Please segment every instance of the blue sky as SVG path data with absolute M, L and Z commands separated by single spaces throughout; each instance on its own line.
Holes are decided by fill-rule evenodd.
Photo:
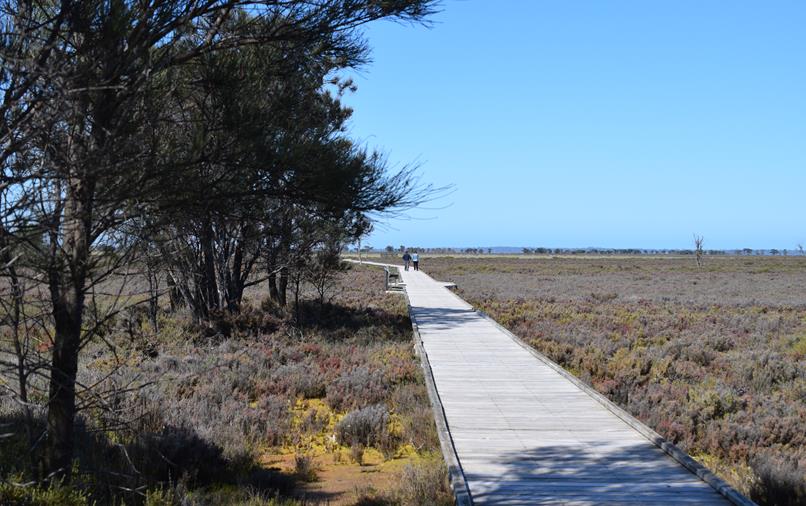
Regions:
M 388 153 L 392 166 L 418 162 L 423 182 L 455 186 L 453 193 L 424 208 L 409 212 L 407 219 L 385 220 L 364 243 L 372 245 L 610 247 L 689 248 L 693 232 L 705 236 L 705 248 L 792 248 L 806 241 L 806 27 L 806 1 L 545 1 L 469 0 L 445 2 L 430 28 L 382 22 L 367 28 L 374 62 L 353 75 L 359 91 L 344 100 L 356 110 L 351 124 L 352 137 Z

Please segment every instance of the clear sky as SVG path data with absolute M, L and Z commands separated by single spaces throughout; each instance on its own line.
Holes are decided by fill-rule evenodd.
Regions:
M 410 214 L 408 219 L 381 222 L 365 245 L 502 246 L 691 248 L 693 232 L 705 236 L 705 248 L 795 248 L 806 236 L 806 1 L 671 1 L 470 0 L 445 1 L 431 28 L 387 23 L 374 24 L 366 31 L 375 61 L 354 77 L 359 91 L 344 100 L 355 109 L 350 134 L 370 146 L 383 148 L 393 164 L 420 163 L 422 180 L 437 185 L 455 184 L 454 193 Z

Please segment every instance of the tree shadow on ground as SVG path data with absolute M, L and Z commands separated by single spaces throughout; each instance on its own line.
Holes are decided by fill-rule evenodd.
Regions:
M 730 504 L 722 495 L 648 442 L 619 445 L 591 442 L 570 441 L 566 444 L 558 444 L 513 451 L 503 455 L 492 453 L 477 453 L 462 463 L 475 504 L 541 504 L 545 503 L 580 504 Z
M 433 331 L 452 330 L 460 328 L 472 330 L 475 325 L 485 326 L 490 326 L 491 324 L 473 309 L 450 308 L 440 307 L 436 308 L 432 307 L 426 307 L 412 306 L 411 309 L 418 327 L 422 331 Z
M 142 503 L 146 489 L 166 488 L 186 491 L 224 485 L 233 485 L 263 496 L 291 496 L 297 485 L 296 477 L 277 469 L 260 467 L 249 458 L 225 458 L 221 448 L 202 437 L 191 428 L 166 425 L 156 432 L 105 431 L 91 428 L 80 417 L 75 426 L 75 443 L 74 454 L 78 466 L 73 481 L 73 486 L 86 490 L 92 499 L 100 504 L 122 503 L 137 504 Z M 22 456 L 33 456 L 37 467 L 41 467 L 45 421 L 41 415 L 34 418 L 33 425 L 36 443 L 33 449 L 29 443 L 25 417 L 20 413 L 2 413 L 0 420 L 0 478 L 13 477 L 17 481 L 28 481 L 43 474 L 32 469 L 31 460 Z
M 337 340 L 353 337 L 360 331 L 365 331 L 369 329 L 385 329 L 385 338 L 395 341 L 406 341 L 411 339 L 411 321 L 408 316 L 404 314 L 394 313 L 378 307 L 366 307 L 360 308 L 331 303 L 320 304 L 315 301 L 306 301 L 301 303 L 299 327 L 307 330 L 320 331 Z

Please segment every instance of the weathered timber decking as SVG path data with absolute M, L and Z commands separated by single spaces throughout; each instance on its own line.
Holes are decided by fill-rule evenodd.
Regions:
M 677 449 L 543 357 L 523 346 L 518 340 L 425 273 L 401 270 L 412 318 L 420 338 L 429 385 L 437 413 L 443 448 L 450 467 L 459 473 L 462 490 L 455 489 L 460 503 L 513 505 L 546 504 L 752 504 Z M 657 445 L 663 445 L 678 460 L 672 458 Z M 472 499 L 461 493 L 465 484 Z M 709 485 L 692 472 L 709 479 Z M 727 500 L 715 487 L 732 499 Z

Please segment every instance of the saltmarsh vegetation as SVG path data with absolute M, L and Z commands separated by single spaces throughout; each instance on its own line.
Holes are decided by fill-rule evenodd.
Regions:
M 297 425 L 287 406 L 290 398 L 332 399 L 329 410 L 364 409 L 363 391 L 374 395 L 368 405 L 388 402 L 400 378 L 384 371 L 381 385 L 359 383 L 380 378 L 367 347 L 375 334 L 373 318 L 327 302 L 340 267 L 338 256 L 343 246 L 366 234 L 379 213 L 398 212 L 427 198 L 432 190 L 417 183 L 412 167 L 388 171 L 383 155 L 356 144 L 344 133 L 351 111 L 341 104 L 341 95 L 354 87 L 339 72 L 368 62 L 368 47 L 360 28 L 380 19 L 422 23 L 433 10 L 431 0 L 373 1 L 99 1 L 28 2 L 7 0 L 0 5 L 0 336 L 3 502 L 81 501 L 158 503 L 193 494 L 210 483 L 249 484 L 237 501 L 261 501 L 269 491 L 284 491 L 283 479 L 254 464 L 259 445 L 281 445 Z M 244 294 L 257 287 L 269 302 L 247 301 Z M 307 286 L 316 290 L 314 309 L 303 293 Z M 332 357 L 326 346 L 353 344 Z M 299 474 L 310 477 L 304 456 L 299 459 Z M 388 406 L 390 424 L 395 421 L 395 406 Z M 304 341 L 308 329 L 325 328 Z
M 195 323 L 185 311 L 171 312 L 165 303 L 160 306 L 161 333 L 153 333 L 145 308 L 134 308 L 109 322 L 110 331 L 100 340 L 89 344 L 79 363 L 78 383 L 95 385 L 95 392 L 105 392 L 106 400 L 82 409 L 77 420 L 77 444 L 71 485 L 21 486 L 31 481 L 29 464 L 19 457 L 29 451 L 25 422 L 18 407 L 7 397 L 2 407 L 4 440 L 0 441 L 0 472 L 7 482 L 0 494 L 2 504 L 201 504 L 294 504 L 306 497 L 299 484 L 321 480 L 319 467 L 323 462 L 345 466 L 396 459 L 408 463 L 389 478 L 389 487 L 338 498 L 346 504 L 351 500 L 383 504 L 450 504 L 451 498 L 422 374 L 412 348 L 411 329 L 403 299 L 383 293 L 381 273 L 361 266 L 337 276 L 332 295 L 322 308 L 311 289 L 301 304 L 302 321 L 297 321 L 294 309 L 285 310 L 267 298 L 218 323 L 217 330 Z M 287 455 L 294 469 L 281 469 L 264 463 Z M 39 407 L 34 417 L 35 431 L 44 427 L 44 410 Z M 409 502 L 427 492 L 438 501 Z M 257 298 L 265 295 L 256 289 L 251 292 Z
M 802 287 L 806 285 L 806 257 L 712 257 L 698 269 L 689 258 L 635 257 L 607 258 L 455 258 L 429 258 L 429 272 L 441 279 L 458 282 L 462 296 L 538 349 L 704 463 L 727 481 L 763 505 L 793 505 L 806 503 L 806 309 Z

